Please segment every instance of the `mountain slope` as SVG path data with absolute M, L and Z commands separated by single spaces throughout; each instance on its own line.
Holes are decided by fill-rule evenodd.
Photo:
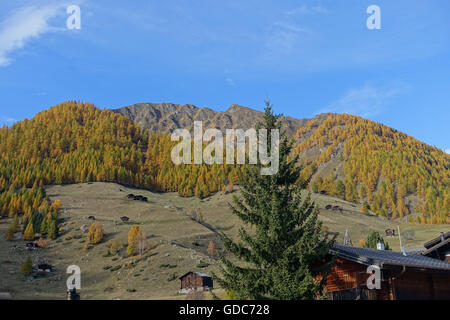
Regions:
M 196 166 L 186 165 L 176 166 L 171 162 L 170 152 L 176 142 L 172 142 L 168 136 L 156 133 L 149 135 L 146 130 L 142 131 L 139 125 L 120 115 L 109 110 L 101 110 L 89 104 L 78 102 L 66 102 L 39 113 L 32 119 L 19 122 L 10 128 L 4 127 L 0 129 L 0 210 L 0 216 L 20 214 L 24 213 L 23 198 L 18 190 L 24 187 L 28 188 L 54 184 L 68 184 L 84 182 L 116 182 L 124 185 L 144 188 L 156 191 L 178 191 L 180 195 L 204 197 L 214 192 L 224 189 L 226 185 L 235 183 L 242 168 L 223 165 L 200 165 Z
M 364 203 L 366 210 L 371 210 L 381 215 L 395 218 L 405 216 L 411 213 L 420 213 L 415 220 L 424 223 L 450 223 L 450 156 L 437 148 L 429 146 L 408 135 L 383 125 L 358 117 L 345 114 L 331 115 L 323 122 L 318 124 L 313 120 L 295 136 L 297 143 L 295 151 L 306 163 L 306 175 L 313 174 L 312 188 L 316 191 L 323 191 L 350 201 Z
M 182 128 L 192 130 L 194 121 L 203 121 L 203 128 L 215 127 L 220 130 L 237 128 L 246 130 L 255 126 L 258 122 L 262 121 L 263 113 L 252 109 L 237 105 L 231 105 L 226 112 L 215 111 L 208 108 L 201 108 L 191 105 L 180 105 L 169 103 L 141 103 L 130 106 L 114 110 L 113 111 L 121 114 L 136 122 L 143 128 L 149 129 L 151 131 L 169 134 L 175 129 Z M 282 117 L 283 128 L 289 136 L 293 136 L 298 130 L 306 125 L 309 119 L 296 119 L 289 117 Z
M 124 185 L 144 188 L 155 191 L 175 191 L 184 196 L 205 197 L 215 192 L 229 190 L 238 182 L 238 177 L 244 170 L 244 166 L 217 165 L 174 165 L 171 159 L 171 151 L 176 142 L 172 142 L 167 133 L 179 123 L 192 128 L 192 120 L 206 119 L 210 125 L 225 129 L 228 124 L 245 129 L 255 125 L 262 113 L 236 105 L 225 112 L 166 104 L 154 104 L 122 109 L 123 117 L 118 111 L 102 110 L 88 104 L 76 102 L 67 102 L 35 115 L 34 119 L 21 121 L 10 128 L 6 127 L 0 129 L 0 190 L 3 194 L 0 200 L 0 215 L 11 215 L 24 212 L 17 190 L 23 187 L 36 187 L 40 185 L 111 181 Z M 303 179 L 311 179 L 310 187 L 313 191 L 326 193 L 359 204 L 362 212 L 373 212 L 392 219 L 406 217 L 421 223 L 450 223 L 450 156 L 407 135 L 383 125 L 357 117 L 348 115 L 323 114 L 309 120 L 283 119 L 286 131 L 291 132 L 295 142 L 294 153 L 299 155 L 303 167 Z M 128 118 L 151 124 L 143 130 Z M 170 110 L 177 112 L 177 120 L 171 119 Z M 150 133 L 146 129 L 164 131 Z M 153 113 L 145 116 L 149 109 Z
M 305 167 L 302 174 L 305 179 L 312 177 L 311 187 L 314 192 L 321 191 L 362 205 L 362 212 L 372 211 L 386 217 L 400 218 L 408 215 L 412 220 L 424 223 L 450 223 L 450 156 L 437 148 L 429 146 L 412 137 L 381 124 L 350 115 L 322 114 L 312 119 L 295 119 L 286 117 L 282 118 L 283 128 L 289 136 L 295 138 L 296 145 L 295 150 Z M 139 104 L 114 110 L 140 123 L 143 127 L 153 131 L 169 133 L 176 128 L 192 128 L 194 120 L 202 120 L 205 127 L 216 127 L 223 130 L 227 128 L 239 128 L 246 129 L 255 126 L 261 119 L 263 113 L 233 104 L 226 112 L 218 112 L 205 108 L 198 108 L 192 105 L 156 104 Z

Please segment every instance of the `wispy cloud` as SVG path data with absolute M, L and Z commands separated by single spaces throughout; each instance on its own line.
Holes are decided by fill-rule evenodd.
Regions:
M 322 14 L 329 13 L 329 11 L 327 8 L 320 6 L 315 6 L 309 7 L 305 5 L 302 5 L 302 6 L 291 9 L 286 11 L 285 14 L 288 15 L 296 15 L 315 14 Z
M 228 77 L 224 80 L 231 86 L 235 86 L 235 83 L 233 79 L 229 77 Z
M 447 150 L 443 150 L 448 154 L 450 154 L 450 149 L 445 149 Z
M 286 54 L 290 54 L 293 50 L 299 43 L 302 37 L 312 34 L 312 31 L 297 24 L 292 22 L 282 21 L 278 21 L 273 24 L 270 33 L 266 43 L 267 47 L 273 51 L 280 52 Z
M 386 87 L 378 87 L 367 84 L 362 87 L 351 89 L 340 98 L 321 110 L 321 112 L 346 113 L 354 115 L 358 115 L 364 117 L 374 116 L 382 112 L 390 103 L 392 98 L 400 93 L 404 90 L 404 86 Z
M 299 24 L 297 16 L 302 15 L 323 14 L 329 12 L 326 8 L 319 6 L 310 7 L 305 5 L 300 6 L 283 12 L 283 19 L 274 22 L 270 28 L 266 43 L 266 47 L 270 50 L 270 54 L 276 53 L 279 54 L 288 55 L 293 52 L 297 53 L 301 51 L 300 45 L 304 45 L 311 36 L 315 34 L 311 29 Z
M 0 119 L 1 119 L 0 123 L 3 125 L 10 125 L 16 122 L 17 120 L 13 118 L 6 116 L 1 116 Z
M 22 48 L 31 40 L 39 38 L 41 35 L 59 30 L 62 28 L 56 28 L 49 25 L 49 20 L 64 12 L 63 8 L 68 4 L 64 1 L 60 1 L 58 2 L 54 2 L 41 6 L 30 5 L 14 11 L 4 21 L 0 23 L 0 67 L 8 66 L 11 62 L 11 55 L 14 51 Z

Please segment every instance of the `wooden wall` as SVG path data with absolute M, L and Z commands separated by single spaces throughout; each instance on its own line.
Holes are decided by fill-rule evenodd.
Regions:
M 211 278 L 205 277 L 204 278 L 199 275 L 195 273 L 191 272 L 185 276 L 181 279 L 181 289 L 185 289 L 202 287 L 206 287 L 213 288 L 213 282 Z
M 360 299 L 389 300 L 421 300 L 450 299 L 450 273 L 433 273 L 428 270 L 418 271 L 407 270 L 403 273 L 401 269 L 397 270 L 383 270 L 382 274 L 381 289 L 377 290 L 368 290 L 366 282 L 370 274 L 366 273 L 367 267 L 364 265 L 340 258 L 337 258 L 336 264 L 328 275 L 326 287 L 329 293 L 334 292 L 331 296 L 335 299 L 353 299 L 360 295 Z
M 401 300 L 429 300 L 450 299 L 450 274 L 418 272 L 408 271 L 394 280 L 394 286 L 395 298 Z
M 203 278 L 195 273 L 189 273 L 181 279 L 181 289 L 185 289 L 201 287 L 203 286 Z
M 369 290 L 367 287 L 367 279 L 371 275 L 367 273 L 367 266 L 343 259 L 338 258 L 335 264 L 327 278 L 327 283 L 326 287 L 328 292 L 348 290 L 354 288 L 358 288 L 359 294 L 361 298 L 373 300 L 389 300 L 393 298 L 390 283 L 390 274 L 385 272 L 384 272 L 382 276 L 381 289 L 377 290 Z

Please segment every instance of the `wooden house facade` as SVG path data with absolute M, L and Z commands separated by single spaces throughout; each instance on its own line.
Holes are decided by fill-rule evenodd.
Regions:
M 213 289 L 213 282 L 212 277 L 204 273 L 196 271 L 190 271 L 179 278 L 181 282 L 180 293 L 186 293 L 191 290 L 202 291 L 207 291 Z
M 445 300 L 450 299 L 450 263 L 418 254 L 411 254 L 405 255 L 399 252 L 335 245 L 331 251 L 336 257 L 336 264 L 327 278 L 326 287 L 331 300 L 352 300 L 356 299 L 369 300 Z M 366 271 L 369 266 L 376 266 L 380 269 L 381 279 L 381 289 L 369 289 L 367 285 L 367 279 L 372 275 Z

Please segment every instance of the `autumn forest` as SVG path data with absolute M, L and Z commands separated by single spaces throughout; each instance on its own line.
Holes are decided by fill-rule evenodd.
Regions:
M 25 234 L 31 227 L 35 233 L 47 234 L 51 239 L 57 235 L 57 215 L 61 203 L 57 201 L 51 202 L 45 194 L 44 185 L 90 182 L 109 182 L 161 192 L 177 192 L 182 196 L 203 198 L 215 192 L 228 190 L 238 183 L 244 172 L 243 167 L 238 165 L 173 165 L 169 154 L 175 144 L 168 135 L 141 129 L 138 124 L 121 115 L 108 110 L 102 110 L 86 103 L 69 101 L 41 112 L 33 118 L 0 129 L 0 216 L 21 217 Z M 371 212 L 394 219 L 409 216 L 410 221 L 421 223 L 450 223 L 450 155 L 386 126 L 354 116 L 330 114 L 324 121 L 309 120 L 308 125 L 299 130 L 294 138 L 295 142 L 294 154 L 300 156 L 300 163 L 303 167 L 302 178 L 309 181 L 310 189 L 314 192 L 323 192 L 359 204 L 362 214 Z M 322 176 L 320 168 L 331 161 L 342 164 L 341 174 L 337 169 Z M 313 148 L 320 150 L 313 157 L 307 152 Z M 10 233 L 17 231 L 17 221 L 10 228 Z

